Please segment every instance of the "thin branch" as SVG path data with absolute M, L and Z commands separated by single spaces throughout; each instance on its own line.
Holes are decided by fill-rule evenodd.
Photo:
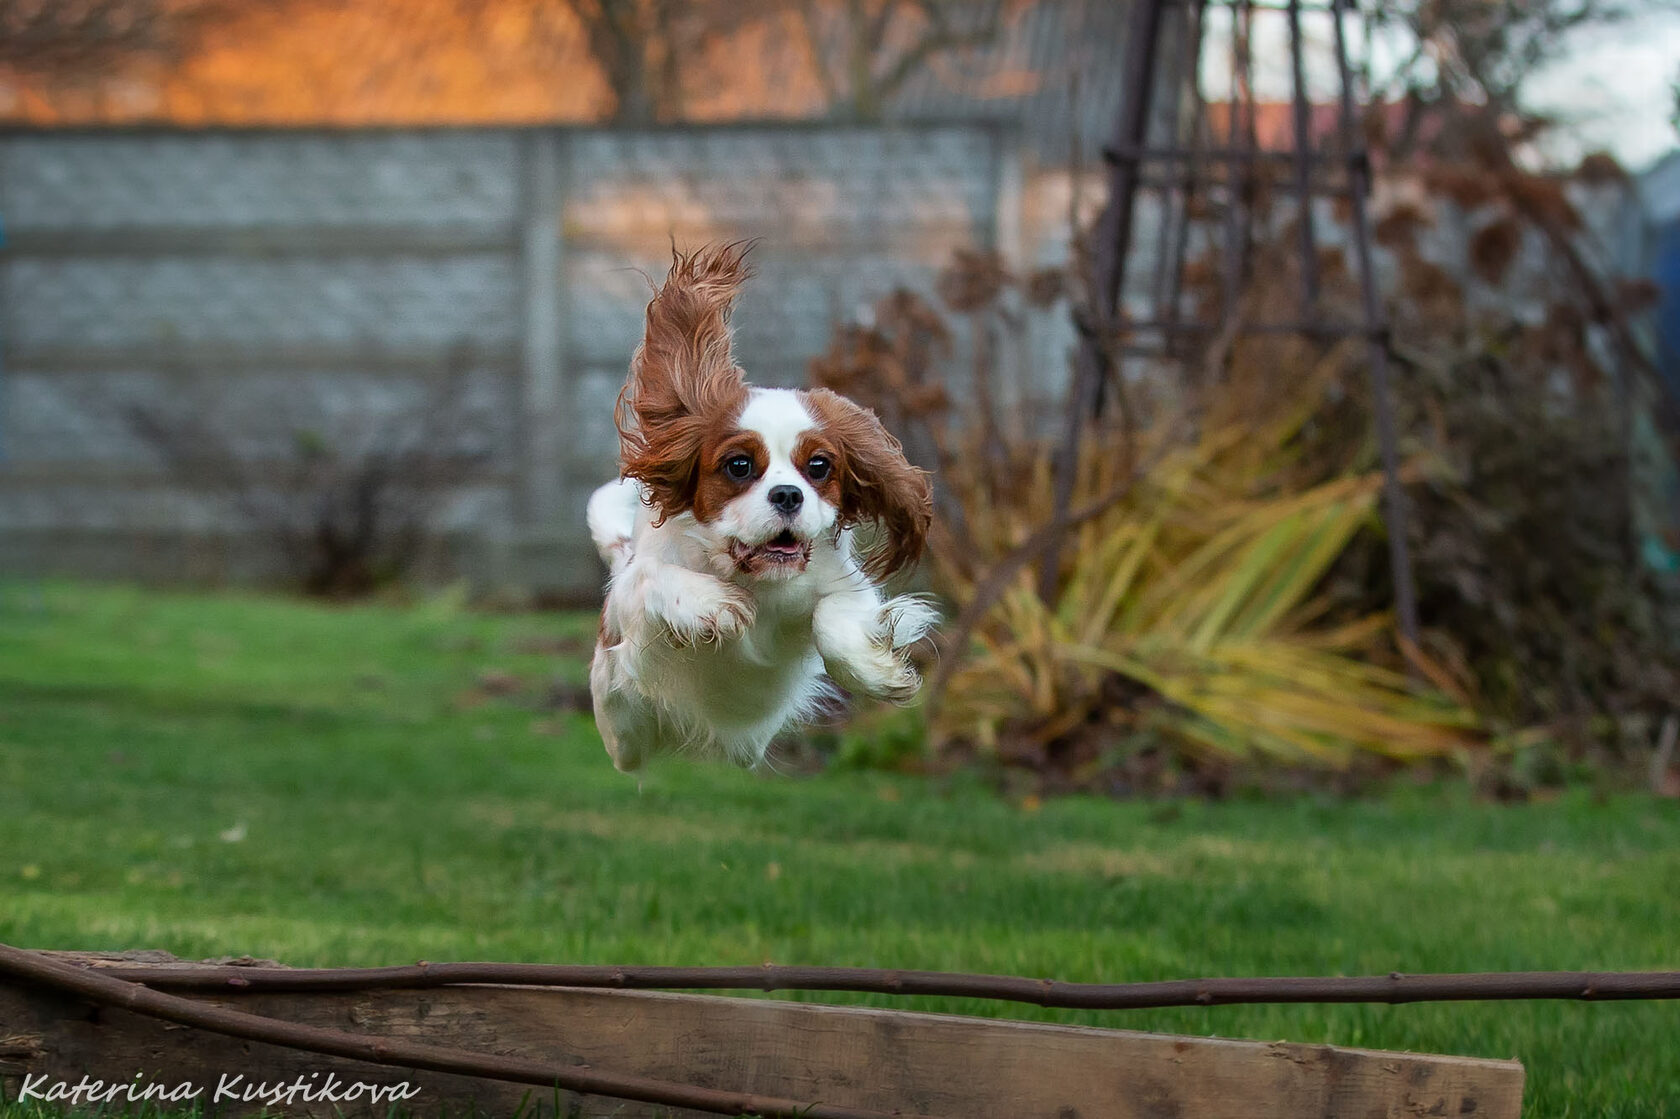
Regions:
M 821 17 L 816 0 L 800 0 L 800 9 L 798 16 L 804 33 L 802 39 L 807 49 L 812 66 L 830 112 L 835 108 L 839 98 L 839 87 L 833 75 L 830 71 L 826 48 L 821 35 L 820 21 Z
M 471 984 L 637 990 L 666 989 L 862 992 L 904 996 L 975 998 L 1067 1009 L 1110 1010 L 1251 1004 L 1336 1003 L 1405 1003 L 1431 1001 L 1608 1001 L 1680 999 L 1680 971 L 1622 972 L 1400 973 L 1347 977 L 1260 977 L 1206 978 L 1110 984 L 1073 982 L 1027 977 L 929 971 L 811 966 L 692 967 L 481 963 L 427 963 L 398 967 L 353 969 L 297 969 L 235 966 L 167 967 L 122 964 L 91 969 L 55 961 L 46 955 L 0 946 L 0 971 L 21 975 L 24 962 L 37 969 L 26 976 L 65 990 L 64 976 L 102 978 L 101 992 L 114 992 L 130 1010 L 130 992 L 150 987 L 222 992 L 424 989 Z M 103 979 L 107 972 L 122 979 Z
M 983 46 L 995 40 L 999 27 L 996 9 L 978 26 L 966 31 L 953 29 L 942 7 L 936 4 L 920 6 L 932 24 L 930 31 L 909 48 L 884 72 L 874 79 L 876 104 L 883 103 L 895 95 L 914 73 L 936 54 L 973 47 Z M 877 43 L 877 51 L 885 45 Z
M 873 15 L 867 22 L 862 38 L 873 56 L 879 53 L 885 45 L 887 30 L 900 4 L 900 0 L 880 0 L 880 4 Z M 854 19 L 860 18 L 866 6 L 861 1 L 852 8 Z M 912 0 L 918 8 L 925 6 L 918 0 Z

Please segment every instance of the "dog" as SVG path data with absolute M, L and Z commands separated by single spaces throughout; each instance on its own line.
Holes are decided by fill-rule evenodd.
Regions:
M 883 594 L 883 581 L 919 560 L 932 520 L 931 483 L 872 412 L 827 389 L 798 390 L 749 386 L 732 353 L 730 314 L 738 291 L 750 274 L 741 244 L 674 252 L 670 272 L 647 306 L 645 330 L 614 412 L 620 438 L 620 478 L 595 490 L 586 507 L 590 534 L 611 573 L 589 676 L 596 723 L 615 767 L 630 773 L 654 755 L 692 749 L 757 766 L 778 732 L 823 713 L 846 691 L 902 703 L 914 698 L 921 680 L 906 651 L 933 628 L 938 614 L 924 596 Z

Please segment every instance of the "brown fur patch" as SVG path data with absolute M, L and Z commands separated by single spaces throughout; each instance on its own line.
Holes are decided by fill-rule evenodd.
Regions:
M 753 432 L 726 428 L 708 435 L 702 446 L 692 511 L 698 522 L 707 523 L 717 516 L 723 506 L 750 486 L 768 468 L 768 453 L 760 436 Z M 725 463 L 738 455 L 745 455 L 753 461 L 753 474 L 745 480 L 736 480 L 725 471 Z
M 898 440 L 889 433 L 873 412 L 827 389 L 801 390 L 803 401 L 820 426 L 822 436 L 834 449 L 841 522 L 847 524 L 873 520 L 883 531 L 883 539 L 863 558 L 863 570 L 874 579 L 883 579 L 918 560 L 923 550 L 932 519 L 932 490 L 926 472 L 908 463 Z
M 732 355 L 729 316 L 737 291 L 751 273 L 743 261 L 750 245 L 736 244 L 704 247 L 689 253 L 674 252 L 671 271 L 648 305 L 644 339 L 633 356 L 629 376 L 614 411 L 620 437 L 622 475 L 642 481 L 662 519 L 690 510 L 695 504 L 707 441 L 721 432 L 731 432 L 747 400 L 748 389 Z
M 821 499 L 839 508 L 843 500 L 840 472 L 841 463 L 839 450 L 821 426 L 814 430 L 802 435 L 794 450 L 793 464 L 813 487 Z M 808 463 L 817 455 L 824 455 L 829 459 L 831 466 L 827 477 L 819 481 L 811 477 L 807 470 Z

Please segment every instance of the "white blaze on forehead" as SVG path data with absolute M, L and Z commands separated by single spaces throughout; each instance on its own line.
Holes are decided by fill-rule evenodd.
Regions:
M 738 422 L 741 428 L 757 433 L 764 442 L 769 461 L 767 474 L 776 473 L 781 469 L 792 470 L 792 456 L 802 435 L 818 425 L 795 390 L 754 388 Z
M 763 473 L 727 504 L 718 521 L 720 533 L 749 545 L 758 545 L 790 530 L 797 539 L 809 541 L 832 527 L 838 512 L 831 503 L 823 501 L 794 458 L 802 440 L 821 427 L 806 405 L 801 393 L 791 389 L 753 388 L 737 422 L 741 430 L 752 432 L 762 443 L 767 460 Z M 785 502 L 768 500 L 770 494 L 785 486 L 796 487 L 804 498 L 790 514 Z

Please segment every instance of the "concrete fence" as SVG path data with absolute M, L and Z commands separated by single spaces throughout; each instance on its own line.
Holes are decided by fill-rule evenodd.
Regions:
M 486 446 L 480 469 L 452 493 L 441 520 L 452 545 L 437 571 L 573 594 L 589 594 L 600 576 L 581 524 L 586 493 L 611 473 L 615 446 L 611 415 L 650 289 L 677 244 L 755 236 L 757 276 L 738 310 L 738 353 L 755 382 L 797 384 L 833 326 L 901 283 L 924 289 L 955 246 L 996 245 L 1020 256 L 1023 208 L 1019 152 L 1007 129 L 970 125 L 893 127 L 743 126 L 673 130 L 146 131 L 6 133 L 0 144 L 0 570 L 210 581 L 262 578 L 274 562 L 215 491 L 183 486 L 125 417 L 134 405 L 189 403 L 249 457 L 284 456 L 298 430 L 331 444 L 353 441 L 417 401 L 445 374 L 458 375 Z

